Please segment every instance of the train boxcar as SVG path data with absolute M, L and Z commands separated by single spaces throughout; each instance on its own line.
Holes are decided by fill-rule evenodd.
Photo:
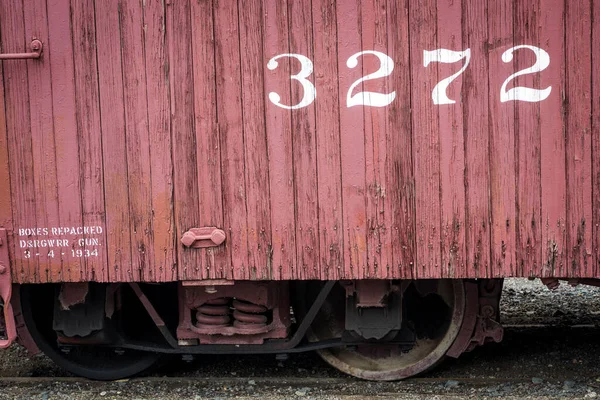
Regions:
M 42 351 L 71 372 L 96 379 L 114 379 L 145 371 L 163 354 L 250 353 L 286 354 L 316 349 L 332 366 L 358 377 L 383 380 L 399 379 L 425 371 L 446 356 L 456 356 L 486 342 L 502 340 L 499 303 L 503 277 L 539 277 L 554 285 L 558 277 L 595 285 L 599 277 L 600 167 L 600 0 L 0 0 L 0 290 L 4 313 L 4 348 L 17 338 L 32 351 Z

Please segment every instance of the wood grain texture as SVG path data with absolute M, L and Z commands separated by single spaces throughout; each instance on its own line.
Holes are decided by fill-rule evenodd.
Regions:
M 469 66 L 466 72 L 457 77 L 448 87 L 446 91 L 448 98 L 454 100 L 455 104 L 446 104 L 437 106 L 438 112 L 440 143 L 441 239 L 441 276 L 465 276 L 469 266 L 465 247 L 466 243 L 465 233 L 468 228 L 466 227 L 465 182 L 465 128 L 463 122 L 463 114 L 468 115 L 468 107 L 471 103 L 466 93 L 469 81 L 473 81 L 473 77 L 466 74 L 473 67 Z M 443 0 L 437 0 L 437 48 L 447 49 L 455 51 L 463 51 L 470 47 L 468 42 L 463 43 L 462 25 L 463 13 L 463 4 L 459 2 L 450 2 Z M 437 70 L 438 79 L 444 79 L 456 73 L 466 62 L 466 58 L 459 62 L 450 64 L 440 63 L 432 63 L 426 69 L 432 71 Z M 473 52 L 478 49 L 471 48 L 471 63 L 473 60 Z M 463 98 L 468 99 L 468 103 L 464 105 Z M 470 5 L 464 4 L 465 9 Z
M 390 86 L 397 92 L 397 100 L 390 105 L 387 122 L 388 140 L 387 144 L 388 158 L 388 188 L 387 192 L 388 202 L 391 206 L 392 220 L 391 232 L 392 240 L 393 260 L 392 277 L 403 278 L 413 278 L 416 252 L 415 203 L 415 188 L 413 162 L 411 103 L 411 72 L 409 41 L 409 5 L 407 0 L 388 0 L 388 18 L 387 22 L 388 42 L 388 54 L 395 62 L 395 67 Z
M 176 242 L 173 207 L 173 169 L 171 156 L 172 150 L 168 71 L 169 66 L 166 36 L 166 15 L 165 4 L 163 0 L 151 0 L 143 2 L 143 45 L 145 58 L 143 68 L 145 68 L 146 83 L 148 126 L 148 146 L 151 177 L 151 207 L 152 253 L 154 257 L 154 269 L 151 264 L 145 266 L 144 276 L 149 275 L 151 280 L 160 281 L 171 281 L 177 278 L 176 253 Z
M 223 213 L 221 171 L 221 148 L 217 117 L 217 100 L 214 62 L 215 57 L 213 17 L 213 1 L 191 1 L 191 23 L 192 35 L 195 39 L 191 43 L 193 58 L 193 89 L 194 101 L 196 154 L 202 155 L 202 159 L 197 162 L 198 200 L 200 208 L 199 215 L 199 226 L 208 226 L 223 227 Z M 205 249 L 202 259 L 203 268 L 199 276 L 203 278 L 218 279 L 229 279 L 233 277 L 225 247 L 221 247 Z
M 198 279 L 203 276 L 202 253 L 194 249 L 186 249 L 180 244 L 179 240 L 188 229 L 197 227 L 200 220 L 199 215 L 198 167 L 197 150 L 195 142 L 194 111 L 194 94 L 190 83 L 193 73 L 191 43 L 190 0 L 171 2 L 167 8 L 167 33 L 170 93 L 171 131 L 173 148 L 172 153 L 174 176 L 174 209 L 175 213 L 178 272 L 178 279 L 184 280 L 193 279 Z
M 245 164 L 244 156 L 245 152 L 243 117 L 241 93 L 241 66 L 245 63 L 240 57 L 238 6 L 219 1 L 214 3 L 215 59 L 218 127 L 220 134 L 222 159 L 221 163 L 224 212 L 224 229 L 227 235 L 226 245 L 235 279 L 250 279 L 248 260 L 248 211 L 246 207 L 246 199 L 247 195 L 244 172 Z
M 145 50 L 143 13 L 141 2 L 123 1 L 120 6 L 119 18 L 121 42 L 121 57 L 123 77 L 123 93 L 127 157 L 128 187 L 130 216 L 129 225 L 131 237 L 131 267 L 133 275 L 138 277 L 142 280 L 154 280 L 154 269 L 155 259 L 153 242 L 154 232 L 152 228 L 152 200 L 151 171 L 146 81 L 146 71 L 144 59 Z
M 541 187 L 541 171 L 540 150 L 541 146 L 540 125 L 540 102 L 531 103 L 522 101 L 515 101 L 515 151 L 517 200 L 516 204 L 517 226 L 516 246 L 517 268 L 519 276 L 532 276 L 540 270 L 542 258 Z M 514 11 L 514 40 L 516 45 L 524 43 L 534 46 L 539 46 L 538 20 L 539 16 L 539 0 L 516 0 Z M 514 58 L 516 68 L 514 72 L 531 67 L 535 62 L 534 52 L 526 49 L 515 50 Z M 515 86 L 522 86 L 532 88 L 539 88 L 539 74 L 528 74 L 517 77 L 513 81 Z
M 5 229 L 9 232 L 12 232 L 14 228 L 13 223 L 12 205 L 11 202 L 12 195 L 11 180 L 9 160 L 9 148 L 7 124 L 5 107 L 6 105 L 4 91 L 4 76 L 2 68 L 0 68 L 0 188 L 2 188 L 0 191 L 0 228 Z M 7 239 L 8 243 L 4 243 L 3 246 L 8 246 L 9 256 L 11 260 L 15 260 L 15 239 L 13 235 L 7 235 Z
M 542 252 L 542 267 L 541 274 L 547 276 L 563 276 L 567 270 L 566 256 L 567 234 L 567 203 L 565 157 L 565 112 L 563 105 L 562 94 L 566 92 L 565 79 L 565 72 L 561 55 L 565 54 L 564 31 L 565 27 L 564 0 L 540 1 L 539 45 L 550 54 L 551 60 L 549 67 L 540 74 L 540 88 L 552 87 L 551 96 L 540 104 L 541 158 Z
M 314 77 L 315 86 L 320 90 L 318 99 L 315 103 L 315 131 L 317 146 L 317 154 L 319 222 L 319 250 L 320 257 L 316 262 L 320 265 L 321 279 L 335 279 L 339 276 L 344 264 L 344 247 L 342 213 L 341 161 L 340 148 L 340 95 L 337 84 L 338 69 L 337 58 L 337 34 L 336 11 L 335 5 L 327 0 L 312 0 L 314 55 L 315 72 Z
M 296 242 L 298 277 L 302 279 L 320 279 L 319 256 L 319 224 L 318 201 L 317 160 L 318 153 L 315 134 L 315 108 L 314 103 L 306 107 L 296 110 L 292 114 L 292 129 L 293 133 L 295 198 L 296 206 Z M 288 2 L 289 34 L 290 50 L 314 60 L 312 28 L 312 13 L 311 0 L 296 0 Z M 298 104 L 304 96 L 304 88 L 297 82 L 293 82 L 291 86 L 291 94 L 292 104 Z M 291 71 L 295 74 L 300 64 L 294 59 L 291 63 Z M 314 83 L 314 75 L 309 79 Z
M 265 124 L 265 102 L 263 73 L 264 57 L 263 53 L 262 6 L 261 0 L 249 0 L 243 2 L 243 6 L 239 8 L 241 81 L 244 142 L 244 157 L 246 192 L 246 205 L 248 225 L 248 277 L 252 279 L 271 279 L 271 225 L 269 175 Z
M 269 167 L 272 241 L 272 279 L 288 279 L 297 275 L 295 224 L 295 214 L 292 133 L 291 124 L 291 111 L 278 107 L 269 102 L 265 106 L 265 121 L 267 136 Z M 288 9 L 286 1 L 279 1 L 275 2 L 263 0 L 263 29 L 264 33 L 263 48 L 265 66 L 264 71 L 265 80 L 264 95 L 273 92 L 279 95 L 282 103 L 287 105 L 291 104 L 290 62 L 288 58 L 279 59 L 277 68 L 271 70 L 266 67 L 268 60 L 279 54 L 289 53 Z
M 131 268 L 131 236 L 129 227 L 130 217 L 125 120 L 123 92 L 123 75 L 122 70 L 119 4 L 110 0 L 97 0 L 95 4 L 96 10 L 96 25 L 97 35 L 103 39 L 98 42 L 97 52 L 98 56 L 98 77 L 100 89 L 100 98 L 103 154 L 104 159 L 103 168 L 105 187 L 106 226 L 108 255 L 107 267 L 110 280 L 140 281 L 140 270 Z
M 81 168 L 79 161 L 79 134 L 77 129 L 75 80 L 71 12 L 70 3 L 60 0 L 47 0 L 48 22 L 48 52 L 44 56 L 50 58 L 52 89 L 52 105 L 54 117 L 53 123 L 57 177 L 57 188 L 59 200 L 59 217 L 61 226 L 82 226 L 84 222 L 82 197 Z M 83 259 L 69 258 L 63 261 L 63 276 L 66 281 L 77 281 L 84 278 L 85 274 Z M 59 239 L 69 239 L 64 235 L 58 235 Z
M 368 277 L 367 262 L 367 232 L 365 162 L 364 107 L 360 106 L 347 107 L 347 93 L 351 85 L 363 76 L 363 59 L 359 58 L 357 67 L 350 69 L 346 64 L 349 57 L 362 50 L 360 1 L 348 1 L 343 3 L 338 3 L 337 13 L 338 49 L 338 66 L 339 76 L 338 81 L 340 97 L 340 125 L 342 180 L 343 216 L 344 238 L 344 277 L 357 277 L 364 278 Z M 358 85 L 355 90 L 360 91 L 364 90 L 362 85 Z
M 464 271 L 453 276 L 468 276 L 491 277 L 490 254 L 490 212 L 489 145 L 488 85 L 485 84 L 488 76 L 488 69 L 486 57 L 488 37 L 488 28 L 487 24 L 488 14 L 488 1 L 478 0 L 465 0 L 463 11 L 463 18 L 465 25 L 463 32 L 463 45 L 471 49 L 472 56 L 470 67 L 464 73 L 464 80 L 465 84 L 463 88 L 465 141 L 465 187 L 466 221 L 465 243 L 467 268 L 474 271 Z
M 592 66 L 591 37 L 591 2 L 587 0 L 574 0 L 567 2 L 566 10 L 566 87 L 566 143 L 567 207 L 567 247 L 570 263 L 569 275 L 576 274 L 583 276 L 591 276 L 595 268 L 592 257 L 592 172 L 591 153 L 592 143 L 591 108 L 592 104 L 590 87 Z
M 600 271 L 600 23 L 600 2 L 597 1 L 593 3 L 593 18 L 594 24 L 592 27 L 592 132 L 593 148 L 592 153 L 593 183 L 593 202 L 592 206 L 594 211 L 593 222 L 593 246 L 594 262 L 595 268 L 592 272 L 595 277 Z
M 412 104 L 413 153 L 415 180 L 416 248 L 416 261 L 414 269 L 414 277 L 419 278 L 439 273 L 441 262 L 440 251 L 441 243 L 440 166 L 440 145 L 438 115 L 438 107 L 432 103 L 432 92 L 439 79 L 436 69 L 430 70 L 423 68 L 423 51 L 437 49 L 437 15 L 436 2 L 432 0 L 420 0 L 410 5 L 410 25 L 422 27 L 410 33 Z
M 75 1 L 71 4 L 71 17 L 76 23 L 72 24 L 76 99 L 75 105 L 77 120 L 77 128 L 79 135 L 79 155 L 83 218 L 83 226 L 105 226 L 104 187 L 102 165 L 102 149 L 100 119 L 100 105 L 98 79 L 96 44 L 95 14 L 93 0 Z M 83 279 L 102 282 L 109 280 L 108 271 L 106 267 L 107 254 L 105 229 L 101 239 L 101 246 L 98 257 L 90 257 L 84 258 L 85 272 Z M 79 246 L 84 250 L 88 246 Z
M 22 83 L 27 81 L 27 69 L 19 62 L 3 62 L 4 86 L 9 160 L 10 164 L 12 190 L 13 224 L 16 228 L 23 226 L 37 227 L 36 214 L 36 203 L 34 166 L 32 161 L 33 149 L 29 105 L 29 91 L 23 88 Z M 25 30 L 23 16 L 23 1 L 17 1 L 9 3 L 0 2 L 0 32 L 2 39 L 2 51 L 17 53 L 27 51 L 28 41 L 25 40 Z M 41 282 L 37 258 L 26 257 L 26 251 L 35 251 L 35 249 L 17 247 L 15 260 L 12 269 L 13 280 L 20 282 Z M 13 242 L 16 247 L 20 239 L 27 239 L 19 235 L 17 230 Z
M 366 205 L 367 223 L 367 277 L 386 277 L 390 275 L 393 261 L 391 235 L 392 216 L 391 205 L 387 198 L 388 188 L 395 184 L 386 179 L 388 156 L 387 151 L 388 135 L 393 133 L 387 131 L 388 107 L 365 106 L 363 111 L 364 119 Z M 362 47 L 363 51 L 375 51 L 388 54 L 387 23 L 387 2 L 383 0 L 377 0 L 372 2 L 361 2 L 361 25 Z M 364 81 L 362 86 L 364 91 L 385 94 L 394 92 L 394 88 L 389 85 L 391 78 L 385 77 L 376 80 Z M 363 64 L 363 76 L 374 73 L 382 67 L 381 62 L 377 57 L 371 54 L 366 54 L 361 57 Z M 392 70 L 384 69 L 384 73 L 391 74 Z
M 514 62 L 506 63 L 502 61 L 501 54 L 507 49 L 514 46 L 513 36 L 514 4 L 513 0 L 488 1 L 488 21 L 489 51 L 487 57 L 488 62 L 489 104 L 489 136 L 491 219 L 491 267 L 494 275 L 504 274 L 514 276 L 516 272 L 516 191 L 515 186 L 516 180 L 515 157 L 515 102 L 501 103 L 500 98 L 500 89 L 506 78 L 512 74 L 515 69 Z
M 598 57 L 600 50 L 599 5 L 591 0 L 512 0 L 447 2 L 439 0 L 268 1 L 188 0 L 106 1 L 21 0 L 0 4 L 1 52 L 26 52 L 33 37 L 45 43 L 40 60 L 3 61 L 0 77 L 0 227 L 7 227 L 15 282 L 116 281 L 335 279 L 473 278 L 511 276 L 595 276 L 599 271 L 600 223 L 600 141 Z M 47 239 L 22 229 L 95 226 L 105 229 L 101 236 L 56 234 L 51 239 L 69 239 L 68 256 L 52 258 L 50 249 L 21 244 L 20 240 Z M 445 90 L 454 104 L 433 104 L 433 87 L 463 67 L 465 62 L 424 64 L 424 50 L 471 50 L 470 64 Z M 188 229 L 208 226 L 220 227 L 228 233 L 225 245 L 204 249 L 186 249 L 179 239 Z M 293 110 L 276 105 L 297 105 L 306 94 L 296 75 L 302 66 L 293 53 L 309 58 L 314 69 L 306 79 L 316 87 L 317 97 L 309 106 Z M 501 86 L 507 81 L 507 88 L 553 89 L 549 97 L 539 102 L 501 101 Z M 538 46 L 550 55 L 550 67 L 509 79 L 537 62 L 534 52 L 526 48 L 514 50 L 514 59 L 504 63 L 502 53 L 517 45 Z M 368 100 L 374 95 L 395 92 L 396 98 L 386 107 L 348 106 L 348 98 L 363 92 Z M 382 66 L 374 50 L 392 58 L 395 69 L 383 78 L 363 79 Z M 78 240 L 100 238 L 99 257 L 75 257 L 76 250 L 94 250 Z M 356 55 L 357 66 L 347 61 Z
M 29 92 L 30 123 L 31 131 L 33 168 L 36 197 L 36 216 L 37 226 L 50 227 L 59 225 L 59 203 L 56 183 L 58 178 L 57 173 L 55 154 L 55 144 L 53 128 L 53 115 L 52 102 L 48 101 L 52 96 L 52 80 L 47 78 L 51 73 L 50 59 L 46 57 L 40 60 L 30 60 L 26 61 Z M 35 0 L 27 3 L 23 10 L 24 24 L 26 39 L 33 38 L 48 38 L 48 22 L 45 0 Z M 61 281 L 63 272 L 61 257 L 56 257 L 53 249 L 32 249 L 39 262 L 37 273 L 42 281 Z

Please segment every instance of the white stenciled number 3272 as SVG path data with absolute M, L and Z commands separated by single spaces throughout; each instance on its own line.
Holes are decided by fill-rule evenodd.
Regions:
M 347 107 L 359 106 L 384 107 L 392 103 L 396 97 L 396 92 L 384 93 L 362 91 L 352 94 L 361 83 L 390 76 L 394 69 L 394 62 L 389 56 L 381 52 L 367 50 L 355 54 L 348 58 L 346 65 L 349 69 L 357 68 L 359 56 L 376 56 L 379 62 L 378 70 L 355 81 L 349 88 L 346 98 Z M 516 50 L 525 49 L 532 51 L 536 57 L 536 61 L 533 66 L 514 73 L 507 78 L 500 89 L 500 102 L 512 101 L 541 102 L 550 96 L 552 88 L 538 89 L 518 86 L 507 90 L 508 83 L 519 76 L 538 73 L 546 69 L 550 64 L 550 56 L 546 51 L 538 47 L 527 45 L 519 45 L 506 50 L 502 55 L 503 62 L 508 63 L 513 60 L 513 54 Z M 275 56 L 268 61 L 267 68 L 272 71 L 278 68 L 280 58 L 294 58 L 300 63 L 300 71 L 289 78 L 301 84 L 303 91 L 303 96 L 300 102 L 294 105 L 287 105 L 283 103 L 280 95 L 274 91 L 268 94 L 269 100 L 275 105 L 282 108 L 292 110 L 306 107 L 313 103 L 317 96 L 316 86 L 309 80 L 314 70 L 312 61 L 302 54 L 284 53 Z M 432 92 L 432 99 L 434 104 L 439 105 L 456 104 L 455 100 L 449 98 L 447 94 L 447 87 L 468 68 L 471 58 L 471 50 L 456 51 L 445 49 L 423 50 L 423 67 L 428 67 L 432 62 L 443 63 L 456 63 L 464 59 L 464 64 L 461 69 L 454 74 L 440 81 L 434 88 Z

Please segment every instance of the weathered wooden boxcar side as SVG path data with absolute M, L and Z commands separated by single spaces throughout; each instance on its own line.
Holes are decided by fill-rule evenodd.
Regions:
M 37 292 L 29 286 L 19 286 L 15 309 L 37 344 L 63 362 L 57 346 L 92 343 L 99 332 L 110 348 L 114 312 L 125 322 L 122 298 L 137 297 L 168 344 L 167 349 L 128 343 L 131 351 L 196 352 L 239 351 L 232 346 L 265 344 L 272 353 L 297 347 L 313 320 L 335 325 L 330 331 L 314 330 L 316 347 L 335 342 L 327 360 L 342 370 L 371 379 L 397 379 L 422 371 L 446 354 L 455 355 L 503 335 L 497 319 L 501 277 L 598 278 L 600 263 L 600 0 L 0 0 L 0 265 L 0 289 L 10 291 L 10 278 L 15 284 L 54 283 Z M 362 339 L 398 342 L 398 358 L 423 335 L 407 327 L 402 304 L 446 310 L 436 321 L 450 321 L 416 365 L 393 364 L 392 370 L 357 372 L 345 347 Z M 159 299 L 175 306 L 180 322 L 171 327 L 138 282 L 176 282 L 172 300 Z M 53 314 L 51 337 L 41 338 L 38 326 L 45 312 Z M 136 368 L 91 377 L 124 376 L 152 362 L 146 359 Z M 71 322 L 77 320 L 90 330 L 73 331 Z M 290 301 L 300 319 L 291 324 Z M 424 298 L 438 296 L 436 308 Z
M 14 279 L 18 282 L 101 281 L 163 281 L 209 279 L 289 279 L 486 277 L 507 276 L 596 276 L 598 267 L 598 117 L 591 111 L 598 102 L 598 69 L 592 59 L 598 46 L 590 1 L 417 1 L 361 1 L 221 2 L 200 1 L 143 2 L 2 1 L 1 20 L 2 52 L 25 53 L 34 39 L 44 43 L 40 59 L 3 61 L 2 183 L 2 226 L 8 231 Z M 190 249 L 179 243 L 186 230 L 212 226 L 224 230 L 227 240 L 218 248 Z

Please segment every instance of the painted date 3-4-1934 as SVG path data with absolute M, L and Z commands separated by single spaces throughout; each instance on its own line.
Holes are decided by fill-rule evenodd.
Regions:
M 500 102 L 513 101 L 540 102 L 550 97 L 552 86 L 542 89 L 537 89 L 525 87 L 515 87 L 507 90 L 510 81 L 519 76 L 541 72 L 550 65 L 550 56 L 546 51 L 538 47 L 529 45 L 519 45 L 508 49 L 501 55 L 503 62 L 508 63 L 513 60 L 513 54 L 516 50 L 525 49 L 532 51 L 536 58 L 534 65 L 510 75 L 504 82 L 500 89 Z M 381 52 L 366 50 L 357 53 L 349 57 L 346 63 L 347 67 L 351 69 L 358 67 L 358 60 L 361 56 L 369 54 L 377 57 L 380 65 L 378 70 L 359 79 L 352 84 L 348 90 L 346 100 L 347 107 L 359 106 L 384 107 L 392 103 L 396 97 L 396 92 L 386 93 L 380 93 L 367 91 L 354 93 L 355 89 L 363 82 L 390 76 L 394 69 L 394 62 L 391 57 Z M 303 97 L 299 103 L 294 105 L 286 105 L 281 102 L 281 96 L 275 92 L 268 93 L 269 100 L 275 105 L 290 110 L 306 107 L 315 101 L 317 94 L 316 87 L 309 79 L 313 72 L 313 63 L 309 58 L 300 54 L 286 53 L 273 56 L 266 65 L 269 70 L 275 70 L 279 65 L 278 60 L 285 57 L 294 58 L 300 62 L 301 68 L 298 73 L 290 76 L 291 79 L 300 83 L 304 91 Z M 423 66 L 427 67 L 432 63 L 454 63 L 464 60 L 464 65 L 458 72 L 440 81 L 434 88 L 432 92 L 433 103 L 437 105 L 454 104 L 455 100 L 449 98 L 446 90 L 451 83 L 467 69 L 471 58 L 471 50 L 456 51 L 445 49 L 437 49 L 423 52 Z
M 61 257 L 74 257 L 78 258 L 99 257 L 99 247 L 102 247 L 101 238 L 104 231 L 103 226 L 69 226 L 67 227 L 48 227 L 20 228 L 16 230 L 19 248 L 23 251 L 23 257 L 27 259 L 34 257 L 46 257 L 50 258 Z

